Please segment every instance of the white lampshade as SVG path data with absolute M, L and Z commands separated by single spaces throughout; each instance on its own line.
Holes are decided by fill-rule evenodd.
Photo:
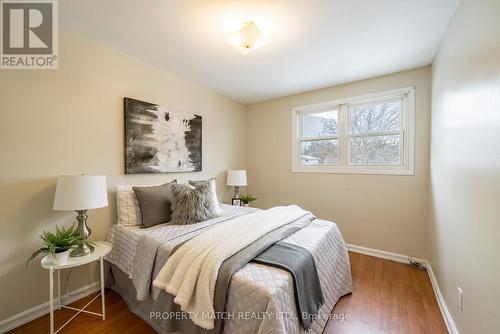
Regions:
M 227 175 L 227 180 L 226 185 L 231 186 L 246 186 L 247 184 L 246 170 L 228 170 Z
M 70 176 L 59 176 L 58 178 L 56 190 L 53 207 L 54 210 L 72 210 L 70 211 L 83 210 L 104 207 L 108 205 L 106 177 L 103 175 L 72 175 Z

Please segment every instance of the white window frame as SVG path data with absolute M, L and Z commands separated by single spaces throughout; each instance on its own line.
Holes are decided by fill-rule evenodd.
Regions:
M 336 173 L 369 174 L 410 175 L 414 175 L 415 118 L 415 87 L 406 87 L 403 88 L 350 98 L 303 106 L 295 107 L 292 111 L 292 172 L 304 173 Z M 349 138 L 354 137 L 359 135 L 348 134 L 348 107 L 350 106 L 381 101 L 390 100 L 391 99 L 402 99 L 402 108 L 401 127 L 400 131 L 394 131 L 394 134 L 399 134 L 401 144 L 400 165 L 349 165 Z M 312 165 L 306 166 L 300 164 L 300 136 L 302 117 L 303 114 L 320 112 L 334 109 L 338 109 L 339 134 L 336 136 L 339 141 L 339 165 Z M 378 134 L 363 134 L 359 136 L 365 137 L 372 135 L 390 135 L 391 131 Z

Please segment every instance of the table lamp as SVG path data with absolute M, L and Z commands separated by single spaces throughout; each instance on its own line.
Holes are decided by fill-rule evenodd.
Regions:
M 87 215 L 87 210 L 97 208 L 106 207 L 108 204 L 106 178 L 104 175 L 67 175 L 58 177 L 53 207 L 54 210 L 69 211 L 77 211 L 78 230 L 79 235 L 86 240 L 91 234 L 91 229 L 86 225 Z M 88 255 L 93 252 L 94 248 L 83 243 L 75 248 L 71 253 L 71 257 L 76 257 Z
M 240 205 L 239 191 L 239 187 L 248 185 L 247 184 L 246 170 L 228 170 L 227 175 L 227 180 L 226 185 L 235 187 L 234 188 L 234 196 L 232 200 L 232 204 L 235 205 Z

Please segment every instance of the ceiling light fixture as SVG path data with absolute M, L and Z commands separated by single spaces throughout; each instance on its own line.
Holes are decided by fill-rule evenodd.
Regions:
M 262 34 L 256 25 L 253 21 L 246 21 L 239 30 L 231 35 L 227 40 L 227 42 L 237 49 L 241 54 L 245 55 L 267 44 L 267 42 Z

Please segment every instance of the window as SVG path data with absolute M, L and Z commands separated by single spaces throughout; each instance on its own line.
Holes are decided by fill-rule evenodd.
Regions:
M 415 95 L 414 88 L 406 88 L 360 97 L 295 108 L 293 112 L 293 123 L 292 171 L 299 172 L 349 173 L 382 174 L 413 174 L 414 126 L 414 101 Z
M 326 110 L 313 113 L 302 113 L 301 122 L 300 155 L 300 165 L 335 165 L 339 163 L 339 138 L 338 123 L 339 109 L 334 109 L 330 110 Z

